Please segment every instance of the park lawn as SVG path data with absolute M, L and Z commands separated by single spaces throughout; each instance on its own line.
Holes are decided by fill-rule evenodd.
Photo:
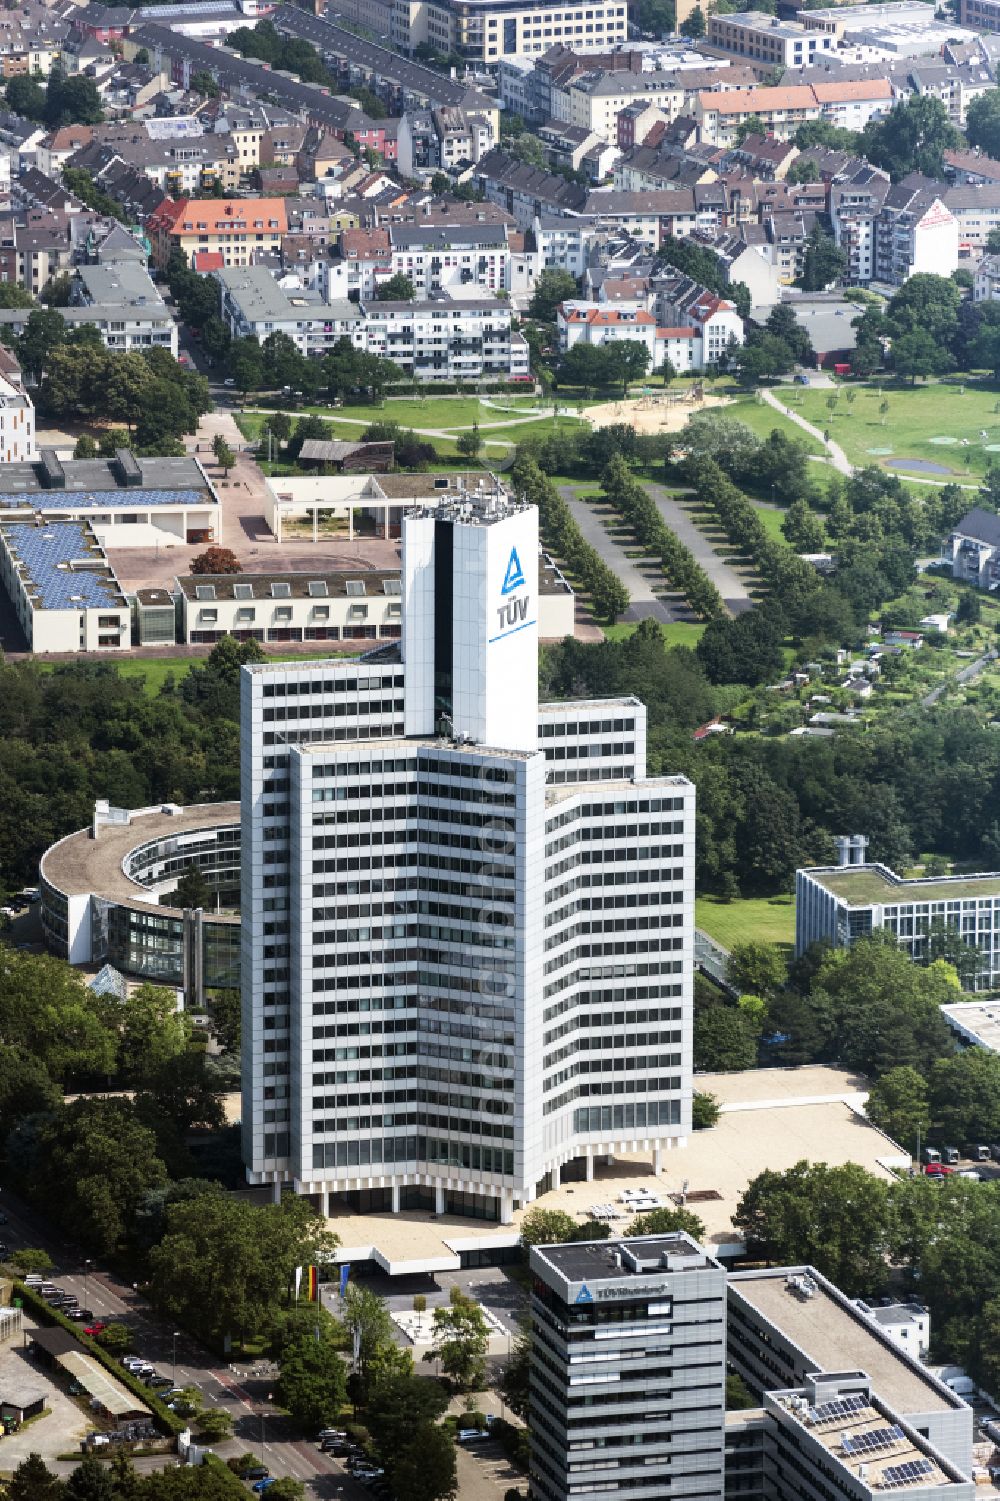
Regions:
M 122 679 L 136 678 L 143 680 L 145 693 L 151 697 L 158 695 L 169 675 L 179 679 L 187 675 L 192 666 L 202 664 L 207 656 L 207 652 L 203 657 L 124 658 L 113 662 Z M 274 661 L 319 660 L 343 655 L 328 649 L 293 654 L 267 653 L 267 660 Z M 51 672 L 63 664 L 39 660 L 37 664 L 42 672 Z
M 760 521 L 765 528 L 770 539 L 781 544 L 787 545 L 787 541 L 781 529 L 785 514 L 783 511 L 773 509 L 768 506 L 752 502 L 751 503 Z
M 822 455 L 824 446 L 788 418 L 764 402 L 756 399 L 753 395 L 741 394 L 728 406 L 720 414 L 742 422 L 761 438 L 767 438 L 775 428 L 802 445 L 809 454 Z M 776 391 L 779 400 L 785 400 L 783 391 Z M 801 414 L 809 420 L 815 420 L 804 410 Z M 819 427 L 823 424 L 817 421 Z
M 666 646 L 686 646 L 693 649 L 706 629 L 705 623 L 677 622 L 659 623 L 659 629 Z M 604 627 L 604 635 L 611 640 L 620 641 L 628 639 L 638 628 L 635 623 L 622 623 Z
M 742 942 L 770 942 L 789 949 L 794 941 L 795 921 L 795 904 L 791 894 L 769 898 L 738 898 L 728 902 L 712 896 L 698 897 L 695 903 L 696 925 L 727 950 Z
M 837 388 L 842 392 L 835 413 L 827 409 L 828 391 L 797 389 L 791 402 L 802 415 L 830 434 L 854 464 L 886 466 L 887 458 L 917 458 L 940 466 L 947 472 L 926 476 L 943 482 L 981 476 L 990 465 L 1000 465 L 1000 390 L 985 382 L 931 381 L 914 387 L 869 383 Z M 937 437 L 950 437 L 960 440 L 950 445 L 930 441 Z M 868 453 L 870 448 L 892 448 L 890 456 Z M 878 408 L 885 399 L 889 405 L 884 424 Z M 920 472 L 891 469 L 902 479 Z M 846 389 L 857 392 L 852 406 L 846 402 Z M 996 453 L 989 452 L 985 444 L 998 444 Z
M 327 405 L 306 405 L 288 410 L 293 418 L 306 414 L 328 418 L 349 419 L 367 426 L 379 421 L 392 421 L 406 428 L 452 430 L 479 424 L 525 421 L 540 409 L 535 399 L 530 406 L 526 398 L 495 397 L 505 408 L 513 406 L 514 410 L 498 410 L 486 403 L 494 398 L 481 398 L 477 396 L 411 398 L 387 397 L 381 404 L 357 403 L 334 407 Z M 247 403 L 254 404 L 252 396 Z

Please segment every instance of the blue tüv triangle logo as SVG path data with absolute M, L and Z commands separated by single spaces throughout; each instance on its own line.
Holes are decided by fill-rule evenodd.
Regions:
M 585 1282 L 583 1283 L 574 1301 L 576 1304 L 589 1303 L 593 1302 L 593 1297 Z
M 526 582 L 522 567 L 519 559 L 516 547 L 511 549 L 501 593 L 506 595 L 521 587 L 525 586 Z

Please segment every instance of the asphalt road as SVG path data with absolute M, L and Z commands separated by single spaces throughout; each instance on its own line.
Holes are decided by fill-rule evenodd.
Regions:
M 233 1414 L 234 1439 L 212 1446 L 222 1457 L 253 1450 L 276 1476 L 292 1475 L 304 1482 L 309 1496 L 357 1501 L 370 1501 L 369 1493 L 352 1479 L 340 1464 L 298 1435 L 288 1420 L 275 1411 L 270 1397 L 275 1373 L 256 1373 L 251 1365 L 228 1366 L 186 1334 L 161 1322 L 134 1286 L 127 1285 L 58 1240 L 30 1209 L 5 1190 L 0 1197 L 0 1207 L 8 1218 L 0 1233 L 11 1248 L 30 1246 L 45 1249 L 56 1264 L 51 1280 L 80 1297 L 81 1306 L 91 1309 L 97 1319 L 127 1321 L 135 1336 L 135 1350 L 181 1386 L 196 1386 L 208 1406 L 219 1406 Z

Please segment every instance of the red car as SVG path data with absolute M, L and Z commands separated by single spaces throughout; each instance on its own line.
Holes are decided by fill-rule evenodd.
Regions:
M 941 1177 L 951 1175 L 956 1172 L 956 1168 L 940 1163 L 928 1163 L 924 1170 L 926 1175 L 934 1177 Z
M 96 1321 L 84 1329 L 85 1334 L 92 1337 L 98 1335 L 107 1327 L 104 1321 Z

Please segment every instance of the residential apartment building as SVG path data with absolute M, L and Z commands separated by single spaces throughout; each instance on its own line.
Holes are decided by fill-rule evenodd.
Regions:
M 511 288 L 510 268 L 511 256 L 507 227 L 499 224 L 445 225 L 433 223 L 425 225 L 391 225 L 388 230 L 392 274 L 400 273 L 410 278 L 419 297 L 423 298 L 432 292 L 449 291 L 462 295 L 460 288 L 476 286 L 494 293 Z
M 0 462 L 7 464 L 33 461 L 36 456 L 35 429 L 35 414 L 32 401 L 24 389 L 16 362 L 4 350 L 0 352 Z
M 693 111 L 700 127 L 701 139 L 716 145 L 730 146 L 736 143 L 739 128 L 749 122 L 761 121 L 769 133 L 781 139 L 790 139 L 804 122 L 820 118 L 821 110 L 812 88 L 808 86 L 766 87 L 736 90 L 724 93 L 700 92 Z
M 985 961 L 982 973 L 969 982 L 970 989 L 995 990 L 1000 982 L 1000 873 L 984 873 L 957 877 L 906 879 L 880 863 L 859 864 L 801 869 L 796 874 L 796 955 L 804 953 L 813 942 L 827 941 L 835 947 L 845 947 L 877 930 L 888 931 L 915 960 L 926 955 L 930 928 L 933 923 L 944 924 L 982 952 Z
M 220 284 L 220 315 L 235 338 L 251 336 L 262 342 L 272 333 L 285 333 L 306 356 L 321 358 L 346 336 L 357 349 L 392 359 L 410 375 L 423 380 L 504 380 L 529 376 L 529 349 L 522 334 L 512 329 L 510 304 L 485 296 L 452 299 L 445 291 L 425 293 L 415 302 L 389 302 L 366 297 L 363 301 L 326 300 L 319 291 L 302 286 L 284 288 L 261 265 L 212 272 Z
M 557 309 L 557 326 L 560 352 L 565 352 L 582 343 L 601 347 L 620 342 L 638 342 L 644 344 L 650 359 L 650 368 L 656 368 L 657 323 L 653 315 L 644 308 L 635 305 L 610 307 L 578 302 L 565 302 Z
M 768 133 L 782 140 L 791 139 L 802 123 L 821 118 L 857 131 L 870 120 L 888 113 L 894 101 L 893 89 L 888 79 L 881 77 L 867 80 L 816 82 L 721 92 L 699 92 L 693 112 L 699 123 L 701 140 L 726 147 L 736 145 L 738 129 L 749 121 L 762 121 Z
M 876 278 L 876 225 L 891 187 L 889 175 L 865 163 L 852 170 L 844 180 L 834 180 L 830 187 L 829 212 L 835 239 L 847 255 L 846 282 L 852 285 L 864 284 Z
M 520 229 L 530 229 L 536 217 L 575 217 L 585 212 L 587 190 L 561 176 L 530 165 L 500 150 L 493 150 L 476 165 L 471 178 L 490 202 L 497 204 L 511 214 Z
M 974 301 L 997 300 L 1000 296 L 1000 256 L 986 255 L 979 263 L 974 274 Z
M 428 381 L 524 379 L 529 376 L 530 364 L 529 350 L 523 335 L 511 329 L 510 304 L 489 298 L 451 299 L 443 294 L 425 301 L 409 302 L 375 301 L 363 306 L 365 345 L 369 352 L 391 359 L 413 378 Z
M 146 228 L 152 244 L 155 263 L 160 269 L 165 267 L 173 250 L 179 249 L 190 264 L 197 253 L 221 254 L 225 266 L 248 266 L 255 254 L 280 252 L 281 238 L 288 230 L 285 199 L 247 198 L 243 199 L 184 199 L 177 202 L 167 201 L 151 216 Z
M 178 351 L 177 324 L 145 269 L 133 261 L 107 261 L 103 264 L 78 266 L 72 274 L 70 304 L 56 309 L 69 327 L 95 326 L 106 348 L 121 352 L 158 348 L 166 349 L 176 358 Z M 4 308 L 0 310 L 0 325 L 12 335 L 23 334 L 32 309 Z
M 959 244 L 966 253 L 970 248 L 985 249 L 989 234 L 1000 227 L 1000 184 L 982 184 L 977 186 L 957 185 L 946 189 L 940 196 L 940 201 L 956 221 Z
M 485 477 L 482 490 L 456 489 L 403 519 L 403 639 L 352 661 L 259 664 L 243 669 L 241 724 L 242 850 L 243 1148 L 249 1181 L 329 1198 L 370 1210 L 426 1209 L 509 1222 L 515 1206 L 529 1201 L 573 1159 L 590 1175 L 595 1155 L 622 1150 L 647 1150 L 655 1160 L 689 1131 L 694 789 L 683 777 L 645 777 L 645 710 L 633 699 L 537 704 L 537 615 L 531 565 L 538 552 L 537 514 Z M 586 943 L 580 941 L 579 883 L 587 889 Z M 612 936 L 619 904 L 640 914 Z
M 721 15 L 717 14 L 708 17 L 708 40 L 711 45 L 740 58 L 748 58 L 765 67 L 783 69 L 811 64 L 824 54 L 834 52 L 836 40 L 833 36 L 817 31 L 808 31 L 800 23 L 779 21 L 775 16 L 753 11 Z
M 939 182 L 913 173 L 893 185 L 888 192 L 876 223 L 875 242 L 875 260 L 876 280 L 899 286 L 911 275 L 920 271 L 947 277 L 957 268 L 959 257 L 959 226 L 955 216 L 946 206 Z
M 623 110 L 638 103 L 649 104 L 671 121 L 681 115 L 687 94 L 678 77 L 672 74 L 640 74 L 596 69 L 573 78 L 565 87 L 552 89 L 552 118 L 593 132 L 611 145 L 618 141 L 618 119 Z
M 1000 520 L 995 513 L 975 507 L 954 528 L 943 549 L 944 560 L 951 563 L 953 577 L 991 591 L 1000 588 Z
M 962 26 L 990 33 L 1000 32 L 1000 0 L 959 0 L 958 11 L 958 20 Z
M 723 1494 L 726 1345 L 726 1274 L 721 1264 L 681 1232 L 620 1240 L 532 1247 L 530 1415 L 532 1494 L 544 1501 L 560 1501 L 589 1492 L 628 1501 L 644 1501 L 651 1493 L 684 1501 L 717 1501 Z

